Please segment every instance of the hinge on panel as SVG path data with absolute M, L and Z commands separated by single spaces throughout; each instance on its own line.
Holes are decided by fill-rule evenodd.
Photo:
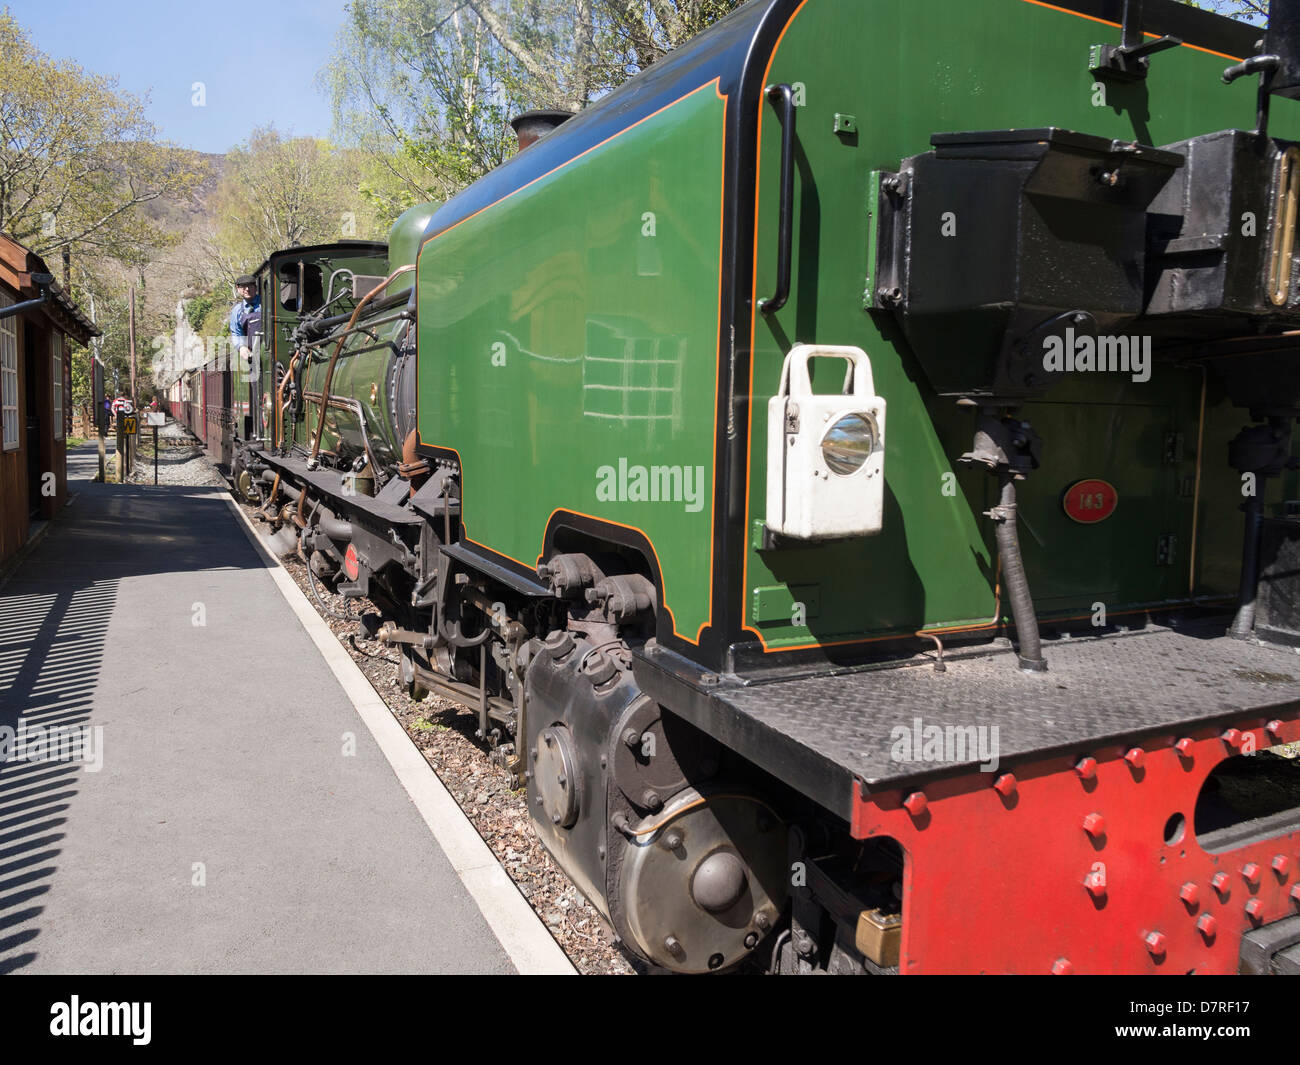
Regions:
M 1184 450 L 1184 438 L 1182 433 L 1171 431 L 1164 434 L 1163 460 L 1165 464 L 1177 464 L 1183 460 Z
M 1124 81 L 1134 81 L 1146 78 L 1149 68 L 1149 55 L 1179 46 L 1184 42 L 1179 38 L 1167 35 L 1147 41 L 1143 29 L 1143 0 L 1125 0 L 1123 12 L 1122 41 L 1121 45 L 1101 44 L 1090 46 L 1089 71 L 1096 77 L 1107 76 Z
M 1159 537 L 1156 552 L 1156 565 L 1173 565 L 1176 547 L 1176 536 L 1170 532 Z

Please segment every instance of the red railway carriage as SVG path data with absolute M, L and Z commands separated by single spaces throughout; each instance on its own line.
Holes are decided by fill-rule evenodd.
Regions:
M 198 433 L 204 443 L 210 457 L 223 473 L 229 474 L 233 452 L 234 414 L 232 408 L 233 374 L 227 359 L 217 358 L 205 364 L 202 373 L 204 403 L 203 404 L 202 431 Z
M 202 440 L 204 436 L 203 432 L 204 416 L 204 397 L 203 376 L 200 370 L 187 371 L 182 380 L 182 420 L 191 433 Z
M 167 394 L 167 413 L 173 421 L 184 422 L 184 381 L 183 376 L 178 378 L 169 386 Z

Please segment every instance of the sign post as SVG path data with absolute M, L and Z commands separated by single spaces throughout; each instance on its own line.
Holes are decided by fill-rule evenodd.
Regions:
M 146 415 L 147 425 L 153 429 L 154 465 L 154 485 L 158 486 L 158 433 L 159 427 L 165 424 L 166 416 L 164 412 L 148 411 Z
M 106 483 L 106 445 L 105 440 L 107 429 L 107 403 L 104 393 L 104 368 L 97 352 L 91 352 L 92 404 L 94 415 L 94 429 L 97 439 L 99 470 L 99 483 Z M 93 317 L 93 295 L 92 297 L 92 319 Z
M 119 482 L 124 484 L 128 481 L 132 471 L 135 452 L 135 438 L 138 432 L 138 417 L 132 414 L 123 413 L 118 414 L 118 419 L 120 427 L 119 434 L 120 448 L 122 452 L 119 478 Z

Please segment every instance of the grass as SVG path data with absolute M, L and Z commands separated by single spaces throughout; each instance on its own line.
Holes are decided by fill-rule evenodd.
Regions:
M 426 717 L 422 717 L 413 722 L 412 727 L 421 732 L 433 732 L 450 731 L 449 726 L 432 721 Z

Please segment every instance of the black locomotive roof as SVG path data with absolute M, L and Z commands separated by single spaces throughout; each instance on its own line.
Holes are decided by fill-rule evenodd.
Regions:
M 317 255 L 329 251 L 342 251 L 350 253 L 362 253 L 369 252 L 386 253 L 388 245 L 384 242 L 355 239 L 345 239 L 340 241 L 303 246 L 294 246 L 274 251 L 251 273 L 256 276 L 269 267 L 273 260 L 307 254 Z

